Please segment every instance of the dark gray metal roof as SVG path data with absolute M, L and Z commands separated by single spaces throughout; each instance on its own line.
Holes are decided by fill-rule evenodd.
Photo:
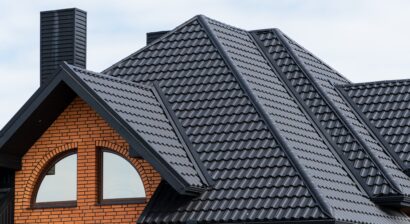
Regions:
M 350 147 L 357 136 L 348 136 L 352 125 L 331 131 L 335 138 L 327 138 L 328 133 L 321 128 L 326 123 L 330 129 L 338 126 L 331 114 L 340 113 L 340 105 L 329 107 L 316 105 L 318 110 L 328 114 L 322 123 L 318 122 L 297 94 L 280 75 L 262 48 L 278 48 L 278 46 L 259 46 L 251 33 L 201 16 L 197 16 L 163 36 L 158 40 L 107 69 L 104 73 L 136 82 L 157 84 L 164 93 L 187 135 L 211 176 L 215 181 L 215 185 L 196 198 L 180 196 L 165 183 L 161 185 L 138 223 L 185 222 L 250 222 L 300 220 L 317 221 L 321 220 L 366 223 L 409 223 L 409 219 L 396 210 L 377 206 L 362 189 L 361 184 L 351 170 L 355 170 L 376 194 L 383 193 L 388 194 L 405 190 L 408 179 L 378 145 L 378 141 L 369 134 L 366 127 L 356 117 L 348 118 L 343 114 L 343 119 L 358 126 L 353 131 L 361 131 L 360 138 L 366 138 L 366 150 L 355 150 L 350 154 L 351 164 L 345 162 L 337 152 L 336 143 Z M 308 56 L 314 67 L 319 67 L 325 83 L 331 81 L 337 84 L 348 83 L 343 77 L 319 61 L 313 56 Z M 297 76 L 301 66 L 291 62 L 291 57 L 277 63 L 288 65 L 281 72 L 289 72 Z M 366 159 L 371 153 L 375 161 Z M 280 55 L 286 54 L 291 49 L 285 49 Z M 326 88 L 323 83 L 317 88 Z M 320 98 L 316 103 L 324 104 Z M 342 98 L 332 99 L 344 102 Z M 373 147 L 369 153 L 369 144 Z M 320 79 L 319 72 L 315 78 Z
M 354 86 L 341 75 L 278 30 L 245 31 L 202 16 L 196 16 L 173 30 L 166 33 L 142 49 L 112 66 L 100 74 L 64 64 L 53 79 L 40 88 L 0 134 L 0 165 L 16 168 L 22 155 L 76 95 L 84 99 L 130 143 L 132 155 L 143 157 L 159 171 L 163 180 L 138 222 L 145 223 L 293 223 L 409 223 L 410 219 L 398 209 L 409 206 L 410 178 L 403 173 L 406 161 L 397 158 L 408 158 L 400 149 L 406 142 L 407 94 L 405 86 L 367 84 Z M 400 102 L 390 95 L 399 96 Z M 385 112 L 390 109 L 398 114 Z M 380 88 L 389 94 L 383 95 Z
M 283 43 L 288 46 L 288 52 L 294 56 L 299 67 L 310 80 L 310 83 L 315 86 L 320 93 L 321 98 L 325 100 L 328 105 L 341 121 L 348 131 L 351 137 L 347 136 L 347 132 L 336 130 L 328 132 L 335 135 L 344 135 L 341 140 L 337 140 L 336 143 L 346 141 L 357 141 L 361 146 L 364 151 L 360 151 L 358 147 L 351 146 L 356 151 L 364 153 L 360 154 L 353 153 L 352 158 L 356 158 L 354 165 L 359 167 L 365 152 L 389 184 L 397 193 L 391 192 L 392 200 L 395 200 L 395 195 L 398 194 L 408 198 L 410 191 L 410 178 L 403 173 L 403 168 L 396 163 L 382 143 L 381 140 L 374 135 L 365 120 L 361 119 L 343 96 L 335 86 L 340 85 L 349 84 L 350 82 L 344 78 L 332 68 L 324 63 L 312 54 L 303 48 L 284 34 L 282 34 Z M 331 123 L 323 124 L 323 128 L 332 128 L 332 125 L 335 125 L 334 117 L 327 114 L 319 119 L 332 117 Z M 373 178 L 365 182 L 368 184 L 378 180 L 378 178 Z M 369 175 L 361 169 L 361 174 Z M 364 166 L 369 166 L 367 161 Z M 379 202 L 377 198 L 373 200 Z M 387 199 L 383 195 L 382 198 Z
M 403 163 L 406 169 L 410 169 L 410 148 L 409 133 L 410 121 L 409 117 L 410 107 L 410 80 L 394 80 L 392 81 L 386 81 L 366 83 L 361 83 L 346 85 L 339 87 L 345 92 L 347 97 L 350 98 L 353 105 L 364 117 L 384 140 L 391 149 L 392 153 L 397 155 L 397 160 Z
M 389 182 L 371 156 L 364 148 L 358 139 L 359 137 L 354 135 L 346 124 L 344 119 L 338 114 L 327 99 L 323 95 L 320 88 L 315 84 L 313 79 L 302 70 L 287 49 L 284 43 L 279 30 L 264 30 L 254 32 L 256 37 L 269 56 L 269 60 L 274 64 L 284 80 L 288 82 L 291 87 L 300 98 L 305 107 L 316 121 L 317 125 L 322 131 L 340 158 L 347 166 L 351 172 L 360 182 L 365 191 L 373 198 L 383 195 L 395 195 L 399 193 L 395 186 Z M 336 75 L 336 73 L 328 73 Z M 335 76 L 339 79 L 342 78 Z
M 185 222 L 191 220 L 202 222 L 242 221 L 261 220 L 324 219 L 328 218 L 311 192 L 300 173 L 287 157 L 285 150 L 270 131 L 265 122 L 260 116 L 249 98 L 209 37 L 198 17 L 194 18 L 159 41 L 121 62 L 106 73 L 137 82 L 156 82 L 160 86 L 193 145 L 211 176 L 215 181 L 215 185 L 197 198 L 188 198 L 181 196 L 165 185 L 161 186 L 151 203 L 151 207 L 140 221 L 145 223 L 168 222 Z

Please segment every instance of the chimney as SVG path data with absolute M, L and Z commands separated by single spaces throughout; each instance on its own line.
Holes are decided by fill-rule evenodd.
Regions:
M 156 40 L 162 36 L 169 32 L 170 31 L 159 31 L 155 32 L 150 32 L 146 34 L 146 41 L 147 45 L 148 45 Z
M 74 8 L 70 9 L 65 9 L 41 12 L 40 33 L 40 82 L 42 86 L 55 72 L 61 62 L 65 61 L 70 64 L 84 68 L 86 67 L 86 12 L 79 9 Z

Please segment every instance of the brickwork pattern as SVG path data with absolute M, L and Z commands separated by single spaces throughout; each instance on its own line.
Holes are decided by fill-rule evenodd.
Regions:
M 23 158 L 23 166 L 21 171 L 16 172 L 15 191 L 15 224 L 32 223 L 135 223 L 145 207 L 147 203 L 141 204 L 113 205 L 98 205 L 98 189 L 97 150 L 102 147 L 108 148 L 121 154 L 128 158 L 140 174 L 144 185 L 148 201 L 157 187 L 161 179 L 159 174 L 145 160 L 128 157 L 128 143 L 114 130 L 91 108 L 80 98 L 76 98 L 56 120 L 33 146 L 29 150 Z M 59 208 L 31 209 L 31 201 L 39 177 L 48 164 L 55 156 L 72 149 L 77 149 L 77 208 Z

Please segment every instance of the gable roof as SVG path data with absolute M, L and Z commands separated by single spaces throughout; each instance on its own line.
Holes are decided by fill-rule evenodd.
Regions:
M 333 85 L 350 84 L 345 78 L 277 30 L 245 31 L 202 16 L 196 16 L 144 48 L 108 68 L 103 73 L 139 83 L 157 83 L 164 95 L 211 176 L 215 181 L 215 185 L 196 198 L 183 197 L 163 183 L 159 188 L 141 217 L 139 223 L 226 222 L 258 222 L 303 220 L 308 221 L 386 223 L 406 223 L 410 221 L 405 215 L 392 208 L 380 208 L 378 204 L 393 206 L 407 206 L 410 180 L 395 163 L 377 137 L 372 134 L 366 122 L 356 115 Z
M 62 109 L 66 107 L 76 94 L 84 100 L 112 126 L 129 143 L 132 148 L 130 153 L 142 157 L 152 164 L 165 180 L 177 191 L 182 194 L 195 194 L 203 191 L 208 184 L 201 162 L 196 160 L 188 149 L 187 144 L 179 135 L 162 102 L 156 91 L 153 87 L 145 86 L 88 71 L 63 63 L 56 75 L 44 88 L 40 88 L 11 122 L 3 129 L 4 135 L 0 140 L 0 153 L 11 153 L 21 157 L 32 146 L 34 138 L 30 141 L 21 139 L 28 135 L 39 136 L 45 131 L 45 128 L 25 130 L 24 126 L 30 126 L 39 119 L 45 119 L 51 115 L 52 119 L 46 121 L 47 123 L 52 122 Z M 15 148 L 14 142 L 21 142 L 21 148 Z M 54 106 L 59 109 L 54 112 Z M 48 102 L 54 102 L 53 106 Z M 61 99 L 61 103 L 56 102 Z M 45 113 L 46 108 L 49 112 Z

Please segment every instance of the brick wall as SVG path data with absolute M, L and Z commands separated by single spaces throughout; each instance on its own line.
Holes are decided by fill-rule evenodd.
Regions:
M 21 171 L 16 172 L 15 191 L 15 223 L 130 223 L 135 223 L 146 204 L 110 205 L 98 206 L 97 169 L 97 147 L 107 147 L 120 153 L 130 160 L 139 172 L 143 181 L 148 201 L 161 180 L 160 176 L 146 160 L 130 158 L 127 153 L 128 145 L 120 135 L 115 131 L 94 111 L 80 98 L 76 98 L 30 149 L 23 158 Z M 77 161 L 78 165 L 77 176 L 77 208 L 59 208 L 31 209 L 31 199 L 33 195 L 34 187 L 42 171 L 54 156 L 73 148 L 77 149 L 78 154 Z

